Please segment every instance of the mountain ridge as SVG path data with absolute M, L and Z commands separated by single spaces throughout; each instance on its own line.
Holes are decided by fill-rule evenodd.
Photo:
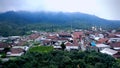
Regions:
M 18 18 L 23 19 L 25 20 L 23 21 L 27 20 L 29 23 L 29 21 L 34 22 L 42 22 L 40 21 L 41 17 L 46 18 L 51 18 L 52 20 L 51 16 L 55 18 L 52 19 L 54 19 L 56 19 L 56 16 L 59 20 L 60 17 L 65 17 L 70 19 L 70 16 L 72 18 L 76 17 L 74 18 L 79 19 L 89 18 L 92 19 L 90 20 L 95 19 L 99 20 L 98 19 L 100 20 L 108 21 L 112 21 L 116 22 L 114 21 L 120 22 L 120 20 L 107 20 L 102 18 L 96 17 L 98 16 L 83 13 L 77 12 L 72 12 L 74 13 L 70 12 L 35 12 L 21 11 L 16 12 L 12 11 L 7 11 L 9 12 L 1 13 L 0 14 L 0 21 L 4 21 L 7 19 L 5 18 L 10 19 L 9 17 L 11 16 L 11 18 L 15 18 L 13 17 L 20 19 Z M 48 16 L 50 15 L 50 17 Z
M 100 18 L 94 15 L 84 14 L 86 13 L 72 12 L 74 13 L 68 12 L 36 12 L 20 11 L 16 12 L 12 11 L 7 11 L 9 12 L 1 13 L 0 14 L 0 35 L 2 35 L 6 33 L 10 34 L 10 32 L 8 33 L 8 29 L 9 31 L 10 29 L 12 33 L 16 32 L 17 33 L 15 30 L 19 30 L 20 32 L 17 34 L 21 33 L 22 30 L 23 32 L 22 34 L 24 34 L 24 31 L 31 30 L 31 29 L 33 30 L 38 29 L 42 29 L 44 28 L 45 30 L 49 28 L 49 29 L 54 28 L 65 29 L 65 28 L 69 29 L 71 26 L 72 25 L 74 29 L 78 28 L 83 29 L 89 29 L 93 26 L 101 27 L 105 29 L 116 29 L 120 27 L 120 21 L 116 20 L 108 20 Z M 4 26 L 4 32 L 2 29 Z M 13 30 L 13 28 L 17 28 L 15 29 Z M 32 27 L 27 27 L 30 26 Z M 16 33 L 15 35 L 17 35 Z M 36 25 L 37 24 L 39 25 Z M 50 25 L 52 26 L 49 26 Z

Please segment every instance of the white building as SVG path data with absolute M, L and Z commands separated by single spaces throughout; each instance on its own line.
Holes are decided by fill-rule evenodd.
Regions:
M 118 51 L 113 50 L 109 48 L 106 48 L 102 50 L 99 52 L 104 53 L 109 55 L 113 55 L 117 53 Z
M 107 48 L 110 48 L 110 46 L 105 44 L 96 44 L 96 47 L 100 50 Z

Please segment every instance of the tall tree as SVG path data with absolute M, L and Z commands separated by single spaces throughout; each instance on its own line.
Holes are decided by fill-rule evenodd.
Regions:
M 65 50 L 66 48 L 65 44 L 62 42 L 61 46 L 62 50 Z

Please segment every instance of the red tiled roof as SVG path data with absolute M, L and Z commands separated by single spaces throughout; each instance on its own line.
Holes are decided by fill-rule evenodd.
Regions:
M 50 43 L 52 42 L 49 40 L 45 40 L 44 39 L 43 44 Z
M 57 36 L 55 35 L 53 36 L 47 36 L 47 39 L 56 40 L 57 38 Z
M 109 34 L 108 37 L 111 38 L 120 38 L 119 36 L 116 36 L 116 34 Z
M 115 34 L 120 34 L 120 32 L 116 32 Z
M 10 47 L 10 44 L 4 43 L 0 43 L 0 48 L 5 48 Z
M 11 50 L 10 50 L 12 54 L 17 54 L 23 52 L 24 50 L 20 48 L 11 48 Z
M 80 39 L 83 34 L 83 32 L 75 32 L 74 31 L 73 36 L 75 39 Z
M 19 43 L 13 45 L 18 46 L 22 46 L 27 42 L 25 41 L 19 41 Z
M 69 33 L 61 32 L 63 33 L 59 33 L 59 35 L 64 35 L 71 36 L 71 34 Z
M 66 40 L 67 41 L 69 39 L 65 38 L 58 38 L 58 40 Z
M 110 46 L 113 47 L 120 47 L 120 42 L 116 42 L 114 43 L 110 43 Z
M 37 32 L 36 34 L 32 34 L 28 37 L 33 40 L 39 37 L 40 36 Z
M 120 58 L 120 53 L 119 52 L 115 54 L 114 53 L 113 57 L 118 58 Z
M 70 42 L 65 43 L 66 46 L 72 46 L 74 45 Z
M 74 46 L 79 46 L 79 43 L 77 41 L 73 41 Z
M 79 46 L 79 45 L 77 41 L 73 41 L 73 43 L 69 42 L 65 43 L 66 46 Z
M 101 38 L 96 42 L 99 43 L 104 43 L 108 41 L 108 39 L 106 38 Z
M 88 31 L 84 34 L 92 34 L 94 32 Z

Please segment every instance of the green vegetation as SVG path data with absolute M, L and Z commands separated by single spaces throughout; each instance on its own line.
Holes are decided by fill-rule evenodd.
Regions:
M 1 57 L 2 58 L 6 58 L 6 54 L 2 54 Z
M 49 53 L 47 52 L 53 51 L 53 47 L 51 46 L 36 46 L 31 48 L 30 47 L 29 52 L 36 52 L 45 53 Z
M 39 46 L 40 44 L 40 42 L 33 42 L 34 47 L 35 46 Z
M 7 62 L 3 63 L 3 68 L 120 68 L 120 64 L 119 60 L 116 60 L 112 57 L 108 55 L 94 52 L 89 52 L 85 51 L 87 52 L 75 51 L 54 51 L 47 53 L 33 52 L 29 52 L 15 60 L 11 60 Z
M 0 53 L 0 58 L 6 58 L 6 53 Z
M 114 21 L 102 19 L 95 16 L 81 13 L 62 13 L 46 12 L 48 13 L 42 12 L 35 13 L 25 12 L 16 12 L 10 11 L 12 12 L 1 13 L 0 16 L 0 37 L 1 35 L 3 36 L 20 35 L 27 35 L 31 34 L 30 30 L 36 30 L 41 31 L 52 32 L 62 30 L 70 30 L 72 24 L 72 28 L 75 29 L 90 29 L 93 25 L 97 27 L 101 27 L 100 26 L 104 29 L 108 29 L 109 30 L 114 29 L 118 29 L 120 25 L 120 21 Z
M 64 43 L 62 43 L 61 46 L 62 50 L 65 50 L 66 47 Z
M 1 65 L 2 61 L 0 58 L 0 63 Z

